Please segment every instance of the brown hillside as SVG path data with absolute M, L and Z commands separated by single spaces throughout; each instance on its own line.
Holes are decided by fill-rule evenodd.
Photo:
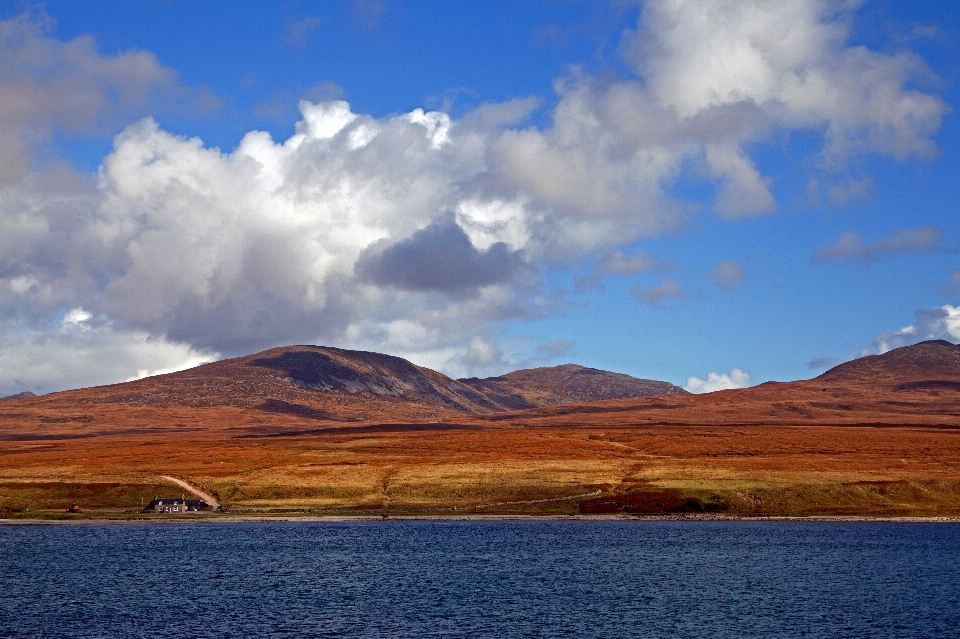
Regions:
M 77 501 L 87 516 L 129 516 L 163 485 L 162 475 L 177 476 L 207 491 L 237 512 L 391 513 L 634 513 L 721 512 L 746 515 L 960 515 L 960 374 L 954 345 L 933 341 L 842 365 L 815 379 L 700 395 L 678 394 L 545 406 L 519 411 L 496 411 L 503 400 L 397 358 L 316 347 L 283 348 L 140 381 L 0 403 L 0 515 L 64 517 L 63 509 Z M 520 372 L 506 389 L 524 399 L 524 392 Z M 555 381 L 538 399 L 563 390 Z
M 833 383 L 856 382 L 883 385 L 898 385 L 921 382 L 929 384 L 932 389 L 940 379 L 949 387 L 960 378 L 960 347 L 943 340 L 931 340 L 907 347 L 898 348 L 881 355 L 864 357 L 836 366 L 815 379 Z

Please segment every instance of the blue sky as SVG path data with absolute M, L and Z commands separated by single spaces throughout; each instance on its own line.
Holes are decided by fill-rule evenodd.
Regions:
M 511 369 L 571 361 L 704 390 L 813 376 L 832 363 L 929 338 L 960 340 L 960 227 L 957 216 L 960 134 L 956 119 L 960 9 L 955 3 L 785 1 L 625 2 L 344 2 L 53 2 L 5 5 L 0 16 L 0 152 L 0 375 L 0 393 L 39 392 L 118 381 L 289 343 L 316 343 L 392 353 L 456 376 L 500 374 Z

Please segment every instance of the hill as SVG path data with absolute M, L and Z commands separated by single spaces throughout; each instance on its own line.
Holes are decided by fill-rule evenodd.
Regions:
M 161 419 L 183 424 L 198 420 L 214 428 L 239 425 L 302 424 L 306 422 L 413 421 L 462 420 L 466 416 L 605 398 L 684 392 L 674 385 L 571 365 L 520 371 L 499 378 L 456 380 L 398 357 L 377 353 L 316 346 L 289 346 L 203 365 L 188 370 L 119 384 L 55 393 L 40 397 L 25 397 L 14 403 L 21 421 L 46 424 L 65 423 L 101 424 L 112 427 Z
M 520 370 L 501 376 L 482 379 L 476 378 L 465 378 L 458 381 L 482 393 L 504 408 L 519 409 L 645 396 L 687 394 L 684 389 L 666 382 L 635 378 L 630 376 L 572 364 Z
M 589 423 L 598 424 L 613 420 L 621 424 L 669 424 L 844 425 L 933 425 L 960 426 L 960 347 L 938 339 L 896 349 L 880 355 L 864 357 L 839 365 L 813 379 L 793 382 L 770 382 L 746 389 L 727 390 L 700 395 L 676 395 L 629 399 L 533 409 L 521 412 L 500 413 L 485 418 L 493 420 L 523 419 L 524 423 L 578 424 Z
M 960 347 L 944 340 L 932 340 L 905 347 L 894 349 L 883 354 L 863 357 L 839 365 L 822 374 L 816 379 L 827 383 L 864 383 L 876 386 L 887 386 L 902 390 L 907 383 L 913 388 L 935 388 L 939 386 L 952 389 L 960 378 Z

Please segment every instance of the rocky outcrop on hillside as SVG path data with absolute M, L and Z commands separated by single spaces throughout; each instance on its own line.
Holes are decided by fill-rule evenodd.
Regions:
M 38 396 L 36 394 L 29 391 L 24 391 L 19 393 L 3 397 L 0 397 L 0 401 L 10 401 L 33 398 Z

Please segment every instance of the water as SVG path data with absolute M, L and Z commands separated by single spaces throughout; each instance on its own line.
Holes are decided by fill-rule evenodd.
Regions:
M 960 526 L 950 524 L 568 521 L 486 522 L 381 522 L 194 524 L 0 527 L 0 636 L 7 637 L 635 637 L 960 637 Z

